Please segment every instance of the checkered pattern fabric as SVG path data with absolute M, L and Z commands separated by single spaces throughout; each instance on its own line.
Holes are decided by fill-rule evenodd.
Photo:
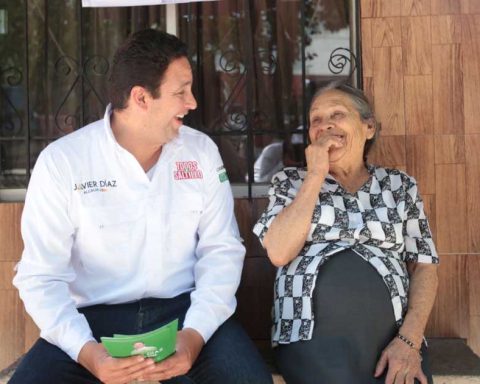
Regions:
M 286 343 L 311 339 L 313 330 L 314 320 L 312 296 L 319 267 L 331 257 L 342 250 L 351 249 L 375 268 L 383 279 L 390 293 L 395 317 L 399 327 L 406 311 L 409 286 L 409 278 L 405 262 L 438 263 L 438 258 L 415 179 L 398 170 L 369 166 L 370 178 L 356 193 L 350 194 L 340 186 L 332 176 L 327 176 L 323 185 L 313 212 L 310 231 L 305 244 L 298 256 L 288 264 L 278 269 L 274 289 L 274 325 L 272 333 L 272 343 Z M 286 168 L 273 177 L 269 195 L 269 205 L 254 227 L 253 231 L 261 241 L 278 213 L 293 201 L 306 175 L 306 170 L 301 168 Z

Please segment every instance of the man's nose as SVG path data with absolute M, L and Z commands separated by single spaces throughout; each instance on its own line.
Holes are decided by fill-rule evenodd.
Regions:
M 190 92 L 189 98 L 186 103 L 188 109 L 193 110 L 195 110 L 197 107 L 197 102 L 193 94 L 191 93 Z

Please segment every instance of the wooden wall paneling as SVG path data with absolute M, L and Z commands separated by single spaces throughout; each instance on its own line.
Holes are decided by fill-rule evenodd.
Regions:
M 431 16 L 431 32 L 432 44 L 452 44 L 461 43 L 462 39 L 462 21 L 460 15 L 439 15 L 437 16 Z
M 19 299 L 17 292 L 12 289 L 7 290 L 0 290 L 0 308 L 2 309 L 0 312 L 0 338 L 2 345 L 0 349 L 0 370 L 4 369 L 16 361 L 24 352 L 24 325 L 23 306 Z
M 440 253 L 466 253 L 468 249 L 468 238 L 466 209 L 466 192 L 465 165 L 459 164 L 449 164 L 445 165 L 435 165 L 436 191 L 436 217 L 437 239 L 437 248 Z
M 236 314 L 242 320 L 242 324 L 252 339 L 257 340 L 268 340 L 270 337 L 270 331 L 272 322 L 271 317 L 271 313 L 273 298 L 274 277 L 276 269 L 266 257 L 253 257 L 245 260 L 244 268 L 240 287 L 237 293 L 238 303 Z
M 247 199 L 235 199 L 235 213 L 241 236 L 244 241 L 244 245 L 246 248 L 246 257 L 254 257 L 266 255 L 266 254 L 257 237 L 252 231 L 254 225 L 268 203 L 268 199 L 264 198 L 265 199 L 254 199 L 250 201 Z
M 363 80 L 363 90 L 365 94 L 369 100 L 372 105 L 374 105 L 374 84 L 373 77 L 364 77 Z
M 402 0 L 402 5 L 401 12 L 402 16 L 413 16 L 430 15 L 431 11 L 431 4 L 430 0 Z
M 25 332 L 24 347 L 24 352 L 27 352 L 29 350 L 39 337 L 40 332 L 38 328 L 29 315 L 24 311 L 25 326 L 24 328 Z
M 468 271 L 469 293 L 470 331 L 468 343 L 472 349 L 480 356 L 480 279 L 479 280 L 480 273 L 480 255 L 478 254 L 468 256 Z
M 465 137 L 460 135 L 435 135 L 435 164 L 464 164 L 466 160 L 465 157 Z
M 0 262 L 0 291 L 3 290 L 11 290 L 15 289 L 12 284 L 12 281 L 15 273 L 14 271 L 14 267 L 16 264 L 16 262 Z
M 421 196 L 423 200 L 425 214 L 427 217 L 432 234 L 435 245 L 437 244 L 436 225 L 436 214 L 435 195 L 425 194 L 422 193 Z
M 433 134 L 434 130 L 433 123 L 433 106 L 432 83 L 432 76 L 426 75 L 428 76 L 404 76 L 405 100 L 405 117 L 406 131 L 407 135 Z
M 469 326 L 469 290 L 467 276 L 468 271 L 467 266 L 467 255 L 440 255 L 440 262 L 438 269 L 439 284 L 435 303 L 426 332 L 428 336 L 434 335 L 436 337 L 454 337 L 467 338 Z
M 465 14 L 476 14 L 480 13 L 480 2 L 477 0 L 460 0 L 461 8 L 461 12 Z
M 404 74 L 409 75 L 428 75 L 432 73 L 432 59 L 431 36 L 431 27 L 430 16 L 419 16 L 417 17 L 402 17 L 401 22 Z
M 362 19 L 361 24 L 361 31 L 362 53 L 361 51 L 362 57 L 362 66 L 363 76 L 369 76 L 369 77 L 373 76 L 373 60 L 372 37 L 372 19 Z
M 400 16 L 402 11 L 402 0 L 361 0 L 361 8 L 363 17 L 385 17 Z
M 384 136 L 381 132 L 379 138 L 372 148 L 372 149 L 368 157 L 370 163 L 388 167 L 394 167 L 398 165 L 406 164 L 406 158 L 405 137 L 401 136 Z
M 461 63 L 461 52 L 460 45 L 433 45 L 432 51 L 433 69 L 433 97 L 434 125 L 435 133 L 440 134 L 464 134 L 463 96 L 463 81 Z
M 468 251 L 472 253 L 480 254 L 480 171 L 480 135 L 467 135 L 465 140 L 466 152 L 466 189 L 468 232 Z M 480 273 L 477 278 L 480 280 Z M 480 298 L 480 291 L 477 292 Z
M 375 47 L 402 46 L 402 32 L 401 30 L 402 26 L 400 17 L 391 17 L 389 18 L 380 18 L 372 19 L 372 46 Z
M 382 123 L 382 130 L 384 135 L 405 135 L 404 110 L 404 96 L 403 81 L 402 58 L 402 47 L 383 47 L 381 48 L 374 48 L 374 81 L 375 107 L 377 118 Z
M 460 5 L 460 0 L 431 0 L 431 9 L 432 15 L 445 14 L 456 14 L 460 13 L 461 8 Z
M 464 75 L 463 80 L 464 103 L 465 133 L 480 133 L 480 120 L 478 117 L 478 108 L 480 84 L 480 15 L 462 15 L 462 64 Z M 461 114 L 461 109 L 457 113 Z
M 407 136 L 406 141 L 406 151 L 407 173 L 412 176 L 417 180 L 421 194 L 435 194 L 436 189 L 435 180 L 435 165 L 433 160 L 435 151 L 434 148 L 434 140 L 433 135 L 417 135 L 415 136 Z
M 21 215 L 23 207 L 23 203 L 0 203 L 0 261 L 19 261 L 23 247 L 20 230 L 20 225 Z

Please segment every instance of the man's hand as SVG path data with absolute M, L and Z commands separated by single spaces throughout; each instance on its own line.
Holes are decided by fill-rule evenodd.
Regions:
M 101 344 L 92 341 L 85 344 L 80 351 L 78 358 L 78 362 L 87 369 L 95 376 L 104 383 L 109 384 L 125 384 L 144 376 L 154 369 L 154 364 L 153 360 L 145 358 L 141 356 L 136 356 L 120 359 L 111 357 Z
M 418 351 L 414 350 L 405 343 L 396 337 L 384 350 L 378 363 L 374 375 L 375 377 L 379 377 L 388 365 L 388 369 L 385 384 L 414 384 L 414 380 L 415 378 L 419 380 L 421 384 L 428 384 L 428 381 L 421 368 L 421 357 Z
M 163 361 L 156 364 L 154 369 L 141 377 L 141 380 L 154 381 L 166 380 L 176 376 L 185 375 L 190 370 L 204 345 L 204 341 L 201 335 L 193 329 L 189 328 L 185 328 L 177 333 L 176 353 Z

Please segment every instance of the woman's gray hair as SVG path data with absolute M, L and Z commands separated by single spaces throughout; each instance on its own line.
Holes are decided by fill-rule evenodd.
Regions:
M 316 91 L 311 100 L 310 109 L 317 97 L 330 90 L 337 90 L 345 94 L 349 97 L 360 116 L 361 120 L 374 126 L 375 130 L 375 134 L 371 139 L 367 139 L 365 143 L 363 155 L 363 159 L 366 163 L 368 154 L 376 141 L 381 128 L 380 124 L 376 120 L 374 110 L 370 102 L 362 90 L 353 87 L 343 82 L 338 81 L 334 81 L 322 87 Z

